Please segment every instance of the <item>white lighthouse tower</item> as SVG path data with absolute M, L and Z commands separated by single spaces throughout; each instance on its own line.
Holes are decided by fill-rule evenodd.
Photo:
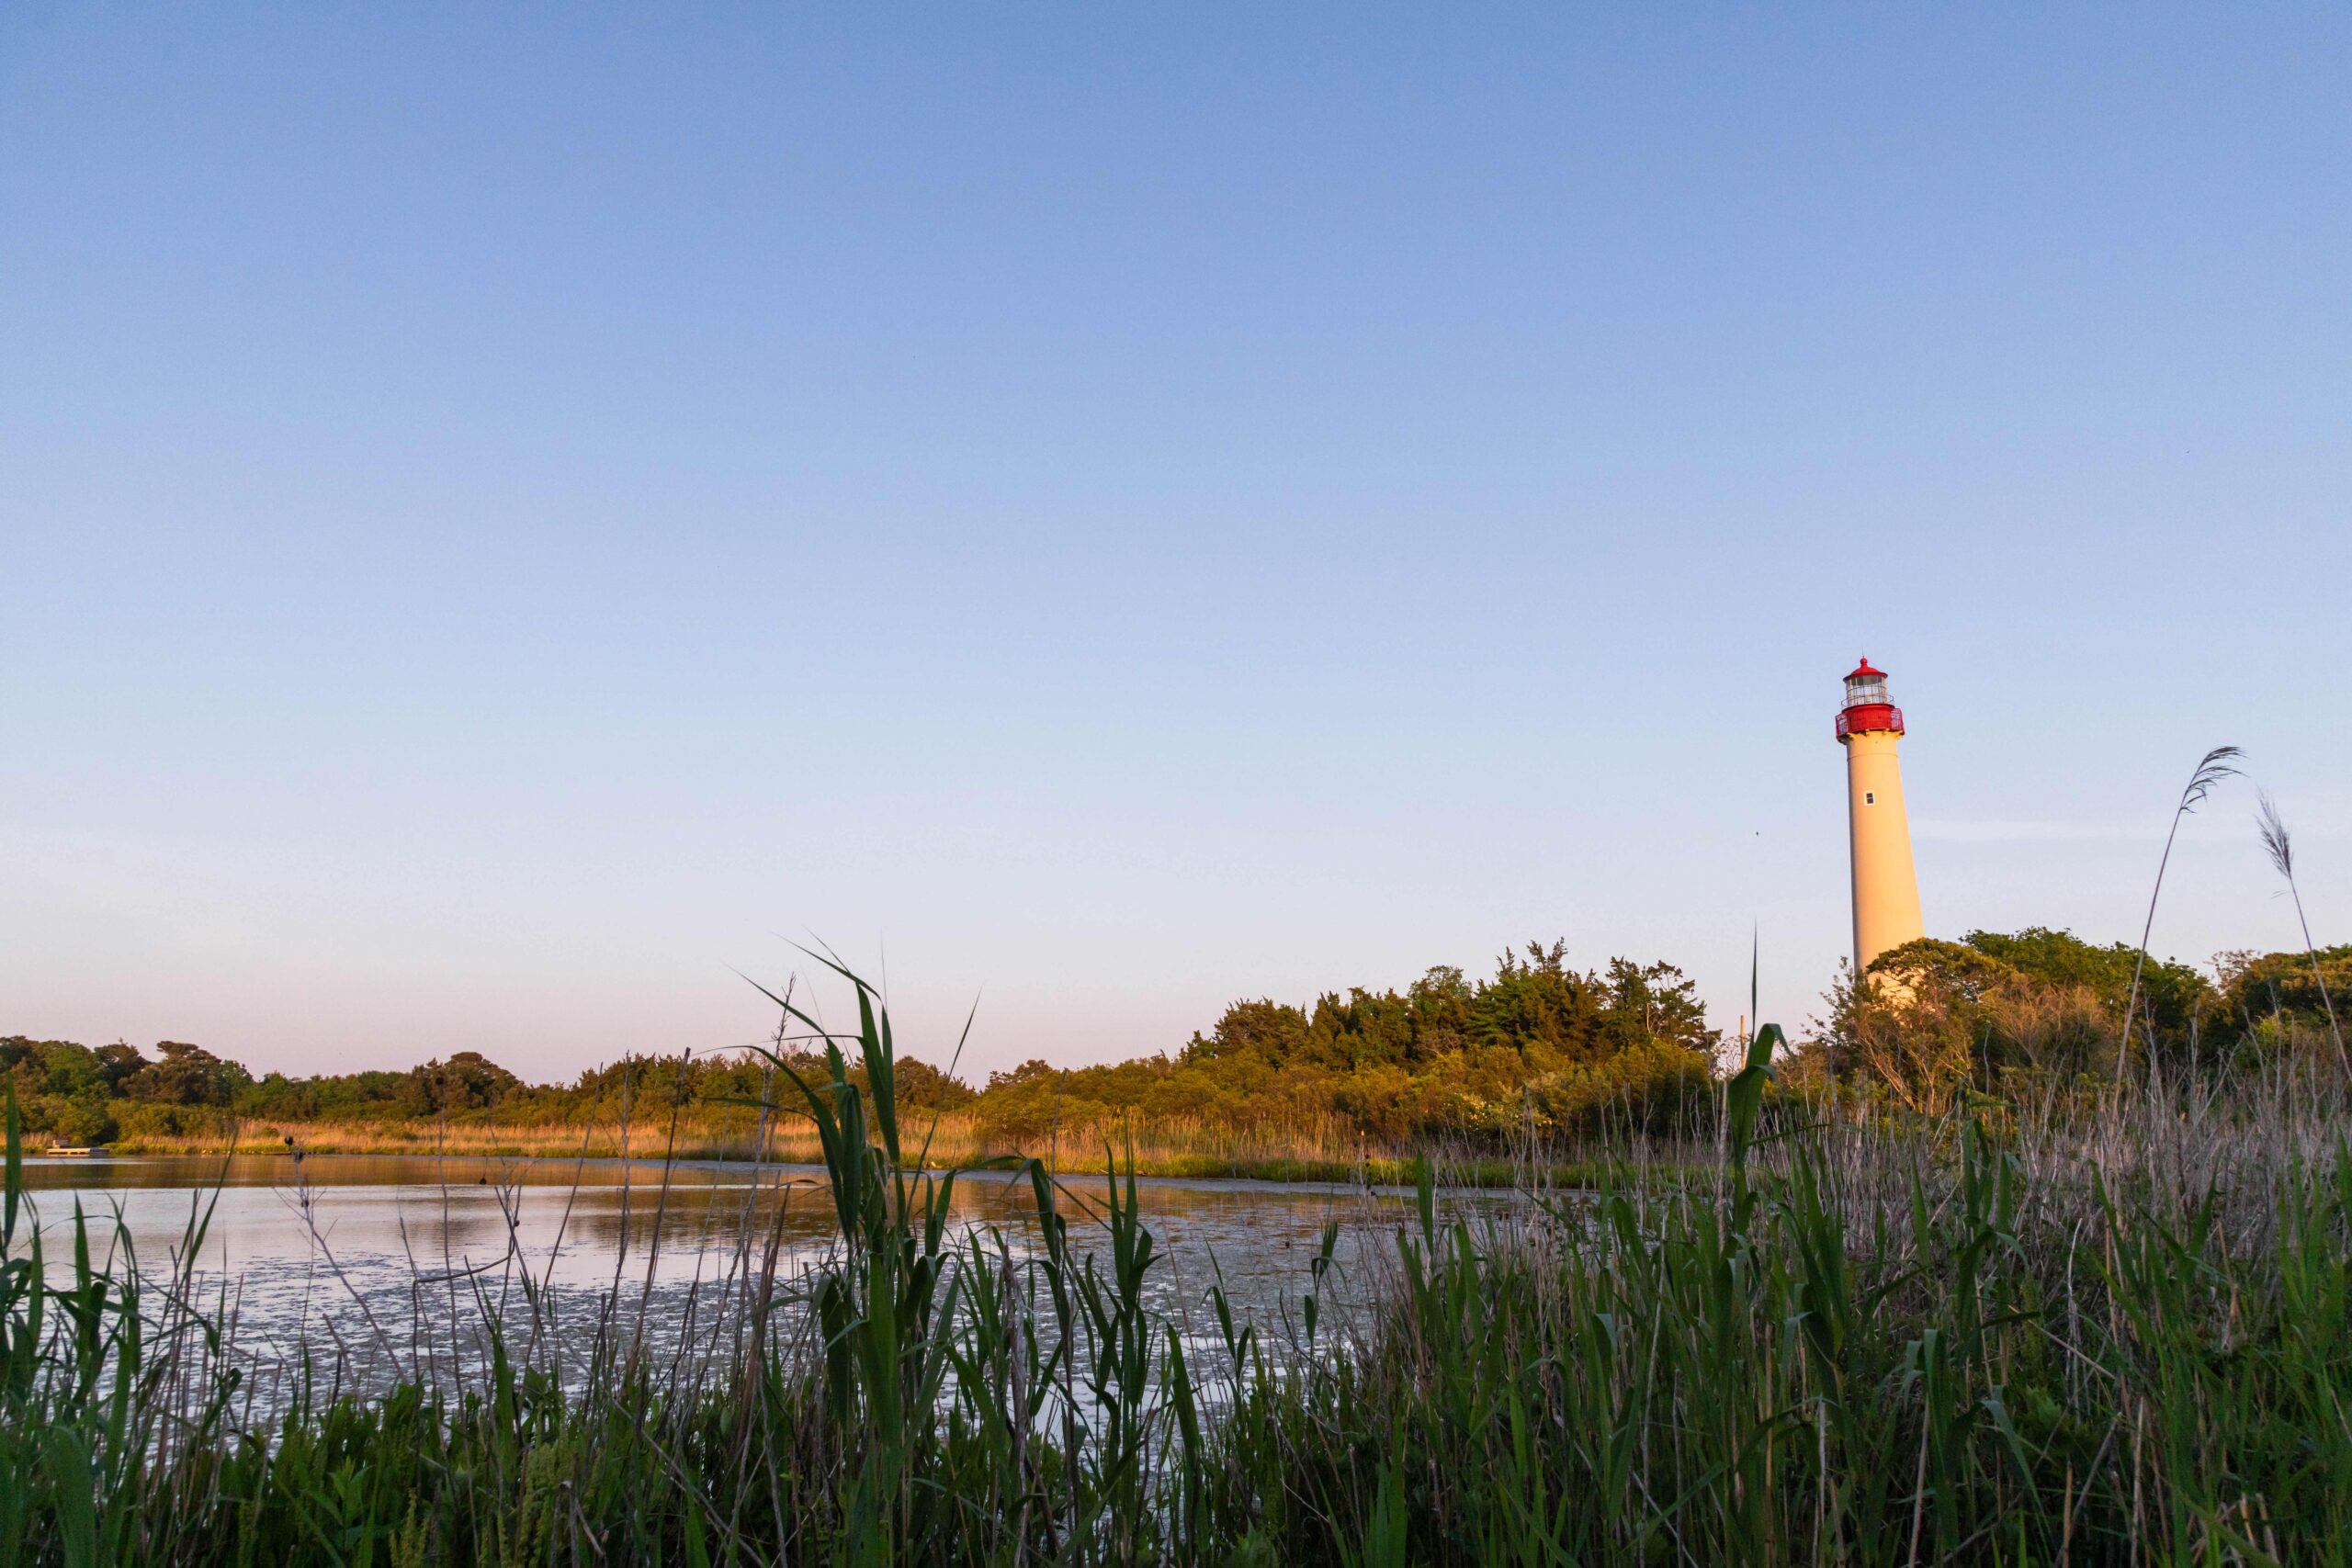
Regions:
M 1865 657 L 1845 679 L 1845 705 L 1836 719 L 1836 736 L 1847 751 L 1855 964 L 1859 977 L 1880 954 L 1925 934 L 1899 768 L 1898 744 L 1905 732 L 1904 714 L 1889 701 L 1885 672 L 1872 667 Z

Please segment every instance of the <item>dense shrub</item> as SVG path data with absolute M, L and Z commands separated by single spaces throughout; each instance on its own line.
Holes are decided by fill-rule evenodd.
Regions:
M 2169 1073 L 2192 1076 L 2252 1069 L 2266 1062 L 2332 1050 L 2320 980 L 2352 987 L 2352 947 L 2325 950 L 2314 961 L 2297 953 L 2221 954 L 2219 986 L 2185 963 L 2152 957 L 2141 966 L 2131 945 L 2093 946 L 2063 931 L 2031 927 L 2014 934 L 1973 931 L 1962 944 L 1923 938 L 1876 959 L 1864 983 L 1845 976 L 1829 994 L 1829 1014 L 1796 1070 L 1868 1085 L 1897 1104 L 1924 1112 L 1944 1110 L 1972 1089 L 1988 1092 L 2024 1077 L 2050 1086 L 2111 1078 L 2120 1065 L 2140 1071 L 2153 1060 Z M 2122 1025 L 2138 965 L 2136 1017 L 2127 1047 Z

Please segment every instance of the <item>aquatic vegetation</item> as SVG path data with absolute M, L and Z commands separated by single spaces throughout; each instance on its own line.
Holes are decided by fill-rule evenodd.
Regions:
M 1449 1211 L 1429 1163 L 1360 1315 L 1329 1313 L 1336 1232 L 1302 1269 L 1292 1313 L 1252 1323 L 1214 1287 L 1179 1312 L 1154 1311 L 1146 1284 L 1163 1260 L 1132 1176 L 1079 1179 L 1026 1164 L 1034 1223 L 1020 1235 L 949 1224 L 954 1179 L 926 1157 L 927 1116 L 900 1102 L 888 1011 L 853 976 L 858 1029 L 770 1059 L 755 1116 L 797 1111 L 816 1130 L 835 1244 L 815 1268 L 786 1277 L 765 1236 L 747 1229 L 704 1356 L 659 1351 L 644 1331 L 642 1290 L 621 1279 L 588 1325 L 527 1291 L 471 1354 L 368 1399 L 321 1366 L 266 1420 L 254 1416 L 226 1303 L 190 1268 L 203 1212 L 172 1260 L 109 1257 L 105 1216 L 76 1219 L 70 1267 L 52 1268 L 26 1229 L 12 1107 L 0 1292 L 0 1562 L 14 1563 L 1333 1563 L 2337 1562 L 2352 1549 L 2352 1179 L 2340 1086 L 2300 1069 L 1931 1119 L 1771 1086 L 1772 1029 L 1716 1098 L 1706 1163 L 1631 1134 L 1573 1187 L 1523 1168 L 1524 1201 L 1496 1220 Z M 544 1350 L 551 1333 L 592 1339 L 585 1377 L 555 1376 Z

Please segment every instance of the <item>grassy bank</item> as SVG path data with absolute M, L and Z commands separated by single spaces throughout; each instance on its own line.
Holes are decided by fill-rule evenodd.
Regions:
M 1035 1160 L 1055 1175 L 1102 1175 L 1108 1168 L 1106 1147 L 1116 1146 L 1119 1168 L 1148 1178 L 1410 1186 L 1422 1158 L 1436 1164 L 1445 1185 L 1506 1188 L 1538 1178 L 1565 1186 L 1592 1179 L 1596 1168 L 1588 1160 L 1545 1156 L 1498 1157 L 1493 1146 L 1436 1140 L 1408 1151 L 1371 1144 L 1328 1122 L 1239 1129 L 1188 1119 L 1115 1125 L 1101 1139 L 1089 1128 L 1068 1138 L 1010 1139 L 991 1134 L 966 1113 L 920 1116 L 930 1169 L 1007 1170 Z M 207 1132 L 172 1136 L 127 1137 L 110 1146 L 125 1156 L 401 1156 L 567 1161 L 627 1157 L 821 1165 L 822 1139 L 808 1122 L 703 1116 L 631 1128 L 615 1122 L 581 1127 L 496 1123 L 235 1122 L 223 1119 Z
M 111 1146 L 125 1154 L 384 1155 L 558 1159 L 632 1157 L 821 1163 L 822 1141 L 813 1122 L 787 1108 L 771 1116 L 690 1108 L 673 1118 L 546 1123 L 484 1121 L 218 1121 L 200 1131 L 173 1136 L 125 1136 Z M 1283 1163 L 1348 1172 L 1366 1164 L 1408 1169 L 1410 1161 L 1329 1124 L 1310 1122 L 1241 1129 L 1197 1120 L 1137 1121 L 1113 1128 L 1109 1134 L 1148 1168 L 1168 1174 L 1201 1174 L 1205 1168 L 1272 1167 Z M 1101 1168 L 1102 1138 L 1091 1129 L 1073 1129 L 1070 1137 L 1013 1138 L 995 1134 L 967 1112 L 909 1113 L 923 1131 L 931 1161 L 941 1168 L 1001 1168 L 1032 1157 L 1067 1168 Z
M 343 1397 L 326 1368 L 266 1427 L 249 1426 L 209 1309 L 184 1270 L 99 1272 L 80 1250 L 69 1283 L 51 1290 L 16 1249 L 0 1280 L 0 1561 L 14 1562 L 1110 1563 L 2336 1562 L 2352 1551 L 2352 1180 L 2338 1092 L 2280 1076 L 2223 1090 L 2145 1087 L 2062 1116 L 2018 1111 L 1990 1134 L 1958 1118 L 1895 1122 L 1825 1104 L 1765 1106 L 1759 1069 L 1734 1082 L 1712 1180 L 1654 1185 L 1634 1148 L 1587 1193 L 1533 1185 L 1514 1220 L 1477 1227 L 1448 1218 L 1430 1184 L 1378 1268 L 1375 1310 L 1343 1331 L 1315 1303 L 1329 1276 L 1306 1269 L 1285 1329 L 1243 1324 L 1215 1289 L 1171 1317 L 1146 1305 L 1156 1246 L 1134 1186 L 1030 1175 L 1036 1213 L 1025 1231 L 959 1234 L 892 1101 L 887 1032 L 872 1021 L 849 1043 L 872 1092 L 849 1085 L 842 1057 L 808 1096 L 838 1236 L 823 1265 L 786 1279 L 757 1235 L 707 1299 L 709 1358 L 653 1355 L 624 1284 L 587 1325 L 526 1290 L 469 1359 L 380 1400 Z M 12 1145 L 6 1228 L 22 1247 Z M 555 1373 L 558 1345 L 587 1347 L 568 1379 Z

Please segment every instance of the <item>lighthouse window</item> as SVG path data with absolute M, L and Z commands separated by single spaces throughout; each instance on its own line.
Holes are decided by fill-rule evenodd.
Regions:
M 1874 792 L 1865 792 L 1865 804 L 1875 804 L 1875 799 Z

